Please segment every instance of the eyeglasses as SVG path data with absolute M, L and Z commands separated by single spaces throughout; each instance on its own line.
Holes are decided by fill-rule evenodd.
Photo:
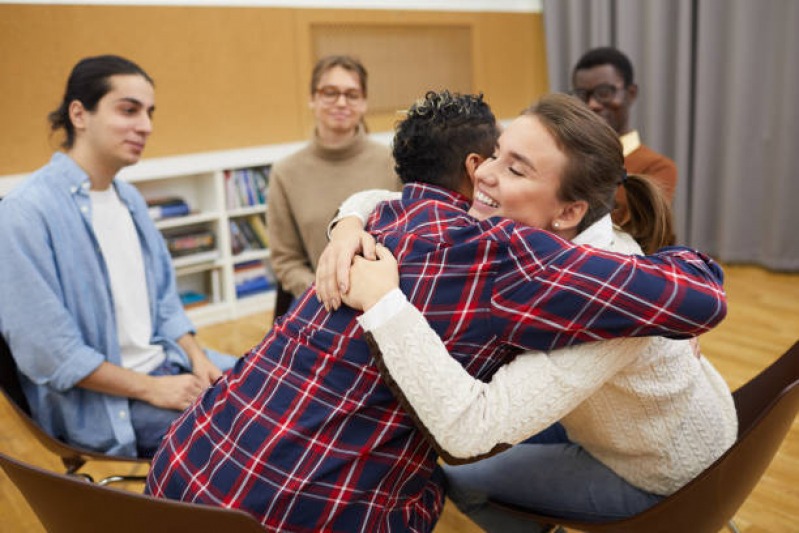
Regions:
M 346 102 L 351 105 L 359 102 L 364 99 L 364 95 L 360 90 L 354 89 L 343 91 L 334 86 L 324 86 L 316 90 L 316 94 L 321 101 L 327 104 L 333 104 L 337 102 L 342 95 L 344 95 Z
M 612 101 L 615 97 L 618 91 L 623 90 L 623 87 L 619 87 L 611 84 L 601 84 L 589 90 L 583 89 L 572 89 L 571 94 L 586 103 L 588 103 L 592 96 L 593 96 L 596 101 L 602 104 L 606 104 Z

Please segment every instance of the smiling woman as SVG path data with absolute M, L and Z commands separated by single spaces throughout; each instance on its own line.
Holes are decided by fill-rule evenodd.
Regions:
M 297 297 L 312 284 L 318 259 L 327 241 L 325 228 L 339 203 L 349 195 L 366 188 L 385 188 L 395 190 L 399 187 L 388 148 L 368 138 L 363 117 L 367 110 L 367 70 L 355 57 L 337 55 L 323 58 L 317 62 L 311 77 L 309 105 L 315 116 L 315 127 L 312 141 L 298 152 L 276 163 L 271 170 L 267 213 L 271 264 L 282 287 Z

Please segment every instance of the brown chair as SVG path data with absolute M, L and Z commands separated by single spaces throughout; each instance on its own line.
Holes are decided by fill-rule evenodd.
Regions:
M 799 341 L 783 355 L 758 375 L 733 393 L 739 421 L 738 439 L 728 451 L 688 484 L 650 509 L 629 518 L 610 522 L 596 523 L 569 520 L 536 514 L 506 503 L 492 501 L 491 505 L 519 514 L 542 523 L 555 524 L 590 533 L 663 533 L 670 532 L 716 533 L 727 524 L 733 531 L 738 531 L 731 519 L 754 488 L 770 463 L 789 430 L 799 410 Z
M 241 511 L 154 498 L 136 493 L 101 486 L 88 482 L 83 478 L 50 472 L 24 463 L 0 453 L 0 465 L 26 499 L 46 530 L 51 533 L 73 533 L 79 531 L 85 533 L 171 533 L 185 531 L 196 533 L 263 533 L 263 528 L 252 516 Z
M 279 281 L 276 284 L 276 298 L 273 313 L 273 326 L 276 320 L 287 312 L 290 307 L 293 300 L 293 294 L 283 288 Z
M 9 348 L 2 336 L 0 336 L 0 390 L 12 408 L 18 419 L 41 444 L 52 453 L 58 456 L 64 465 L 67 474 L 76 474 L 82 476 L 93 482 L 91 475 L 77 472 L 88 460 L 112 461 L 131 464 L 149 464 L 149 460 L 145 459 L 103 454 L 67 444 L 51 436 L 40 427 L 31 416 L 30 408 L 23 391 L 20 383 L 16 365 Z M 146 476 L 113 475 L 100 480 L 100 485 L 119 481 L 146 481 Z

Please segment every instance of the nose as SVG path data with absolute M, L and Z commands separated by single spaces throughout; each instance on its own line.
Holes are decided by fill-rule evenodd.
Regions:
M 345 93 L 342 92 L 338 94 L 338 95 L 334 101 L 335 106 L 336 105 L 341 105 L 345 106 L 347 105 L 347 101 Z
M 137 123 L 137 130 L 142 133 L 149 135 L 152 131 L 152 118 L 146 113 L 142 113 L 140 120 Z
M 489 159 L 482 163 L 475 171 L 475 176 L 478 183 L 490 187 L 497 185 L 497 179 L 494 168 L 497 163 L 497 161 L 493 159 Z

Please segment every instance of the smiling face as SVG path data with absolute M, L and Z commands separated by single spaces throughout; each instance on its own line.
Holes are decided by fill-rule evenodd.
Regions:
M 111 89 L 100 99 L 94 111 L 87 111 L 78 100 L 74 101 L 70 104 L 70 117 L 75 127 L 76 135 L 74 150 L 80 150 L 105 167 L 118 169 L 135 163 L 139 160 L 152 130 L 152 117 L 155 106 L 154 88 L 148 80 L 139 75 L 115 75 L 108 78 Z
M 500 136 L 495 153 L 475 171 L 474 201 L 469 214 L 480 220 L 496 216 L 506 217 L 536 228 L 551 230 L 553 222 L 567 204 L 558 199 L 558 192 L 567 161 L 565 154 L 560 150 L 552 136 L 535 116 L 520 116 Z
M 629 132 L 629 116 L 630 108 L 637 95 L 637 85 L 633 84 L 626 86 L 623 77 L 612 64 L 605 64 L 575 71 L 573 81 L 575 93 L 587 95 L 585 102 L 592 110 L 600 116 L 620 135 Z
M 354 72 L 340 66 L 336 66 L 323 73 L 311 99 L 310 106 L 315 115 L 317 128 L 323 138 L 329 135 L 340 135 L 354 132 L 367 110 L 367 104 L 359 76 Z

